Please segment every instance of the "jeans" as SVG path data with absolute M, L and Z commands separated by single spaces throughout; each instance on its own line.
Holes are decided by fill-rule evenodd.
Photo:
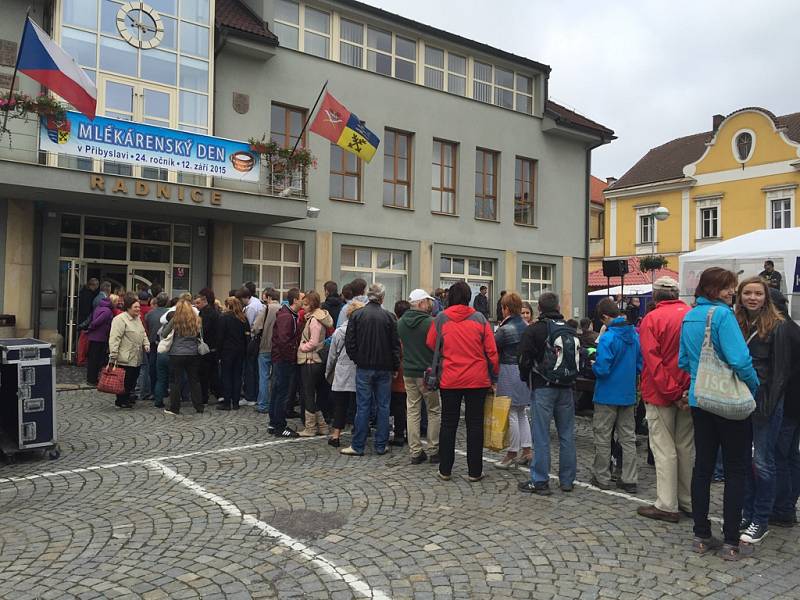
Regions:
M 246 400 L 250 402 L 256 402 L 258 397 L 259 389 L 259 372 L 258 355 L 254 356 L 244 356 L 244 395 Z
M 169 377 L 169 355 L 165 353 L 156 354 L 156 382 L 154 388 L 154 405 L 160 407 L 164 405 L 164 398 L 168 395 Z
M 712 537 L 711 524 L 708 518 L 711 482 L 716 460 L 718 448 L 722 448 L 725 479 L 723 497 L 723 532 L 725 542 L 735 546 L 739 544 L 739 528 L 744 500 L 746 471 L 751 461 L 749 440 L 750 418 L 742 421 L 728 420 L 693 406 L 691 410 L 694 425 L 695 461 L 691 485 L 692 509 L 694 521 L 694 535 L 703 538 Z
M 747 476 L 745 486 L 745 498 L 743 510 L 743 517 L 756 524 L 767 525 L 769 517 L 772 511 L 776 493 L 776 465 L 775 460 L 776 446 L 783 418 L 783 403 L 780 402 L 771 417 L 752 416 L 752 443 L 753 451 L 752 468 L 747 470 Z
M 263 412 L 267 412 L 270 407 L 270 393 L 272 361 L 271 360 L 271 353 L 267 352 L 260 352 L 258 356 L 258 365 L 259 369 L 258 378 L 258 392 L 257 409 Z
M 157 355 L 158 357 L 157 348 L 158 342 L 151 342 L 151 349 L 149 353 L 146 357 L 147 361 L 146 367 L 149 371 L 150 389 L 151 394 L 155 397 L 156 393 L 157 380 Z
M 191 394 L 191 401 L 196 411 L 200 413 L 204 411 L 201 394 L 200 385 L 198 374 L 200 363 L 200 355 L 169 355 L 170 383 L 169 410 L 175 413 L 180 413 L 181 397 L 181 384 L 185 375 L 188 380 Z
M 485 401 L 488 389 L 482 388 L 474 389 L 440 389 L 441 401 L 441 426 L 439 439 L 440 473 L 444 475 L 451 475 L 452 469 L 454 463 L 456 435 L 460 417 L 461 404 L 463 399 L 465 407 L 468 476 L 473 477 L 480 477 L 482 473 L 483 428 L 484 408 Z
M 241 388 L 243 365 L 245 358 L 244 353 L 234 354 L 228 353 L 223 355 L 222 362 L 222 382 L 223 386 L 225 403 L 233 408 L 238 407 L 239 403 Z
M 559 440 L 559 479 L 561 485 L 573 485 L 576 477 L 577 463 L 575 439 L 575 415 L 573 390 L 569 388 L 548 386 L 534 389 L 532 393 L 532 434 L 534 446 L 534 458 L 530 466 L 531 480 L 536 485 L 541 486 L 549 483 L 550 459 L 550 423 L 554 418 Z
M 374 402 L 377 409 L 375 444 L 375 450 L 380 453 L 385 451 L 389 433 L 389 410 L 391 390 L 391 379 L 392 375 L 390 371 L 357 368 L 356 375 L 356 401 L 357 405 L 354 431 L 352 439 L 352 448 L 358 452 L 363 454 L 369 427 L 371 408 Z
M 784 416 L 777 442 L 775 456 L 777 477 L 776 494 L 772 515 L 781 520 L 793 521 L 796 517 L 796 506 L 800 492 L 800 421 L 795 418 Z
M 274 394 L 269 410 L 270 425 L 275 428 L 276 433 L 281 433 L 287 428 L 286 415 L 288 394 L 293 380 L 296 366 L 293 362 L 273 362 Z
M 152 389 L 150 375 L 149 364 L 143 364 L 139 370 L 138 381 L 137 379 L 138 397 L 139 399 L 143 400 L 152 395 Z M 146 354 L 145 358 L 149 358 Z

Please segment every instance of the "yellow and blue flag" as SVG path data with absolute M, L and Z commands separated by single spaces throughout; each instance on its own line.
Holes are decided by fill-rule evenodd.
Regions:
M 380 142 L 379 138 L 365 126 L 364 122 L 348 110 L 327 91 L 319 111 L 309 129 L 368 162 L 372 160 Z

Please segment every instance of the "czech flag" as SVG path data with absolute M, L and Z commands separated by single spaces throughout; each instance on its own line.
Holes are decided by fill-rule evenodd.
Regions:
M 372 159 L 380 143 L 379 138 L 371 131 L 360 120 L 333 97 L 327 91 L 319 111 L 310 128 L 314 132 L 318 134 L 368 162 Z
M 94 119 L 96 111 L 97 91 L 95 86 L 86 74 L 78 65 L 75 60 L 60 47 L 38 26 L 28 18 L 25 25 L 18 58 L 18 70 L 50 89 L 90 119 Z

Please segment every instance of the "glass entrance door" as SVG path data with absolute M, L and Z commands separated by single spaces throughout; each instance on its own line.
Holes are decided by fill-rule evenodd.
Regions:
M 80 288 L 83 282 L 87 280 L 85 274 L 85 265 L 77 261 L 62 260 L 60 264 L 59 275 L 59 286 L 60 296 L 58 308 L 58 329 L 64 334 L 64 357 L 66 361 L 73 362 L 77 350 L 78 332 L 78 301 Z
M 162 267 L 139 266 L 131 265 L 130 273 L 130 277 L 128 289 L 135 292 L 144 291 L 152 291 L 154 286 L 163 291 L 169 292 L 169 286 L 167 284 L 167 270 Z

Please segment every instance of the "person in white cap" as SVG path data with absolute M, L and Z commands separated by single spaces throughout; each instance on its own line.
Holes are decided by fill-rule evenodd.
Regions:
M 410 309 L 404 313 L 398 322 L 398 332 L 403 348 L 402 362 L 407 398 L 407 434 L 412 464 L 420 464 L 428 460 L 432 463 L 439 463 L 438 445 L 441 416 L 439 392 L 427 390 L 423 384 L 423 376 L 426 369 L 432 366 L 433 353 L 426 344 L 426 337 L 433 320 L 431 314 L 435 299 L 422 289 L 415 289 L 409 294 Z M 428 454 L 422 449 L 420 429 L 423 398 L 428 412 Z
M 645 316 L 640 325 L 640 341 L 643 358 L 643 368 L 641 378 L 641 393 L 645 403 L 650 445 L 655 460 L 657 496 L 655 504 L 637 508 L 638 514 L 648 518 L 676 523 L 680 520 L 680 512 L 691 513 L 691 481 L 694 462 L 694 445 L 692 416 L 688 409 L 686 394 L 690 385 L 690 375 L 678 367 L 682 321 L 691 308 L 679 299 L 679 283 L 670 277 L 662 277 L 653 282 L 653 299 L 657 306 Z

